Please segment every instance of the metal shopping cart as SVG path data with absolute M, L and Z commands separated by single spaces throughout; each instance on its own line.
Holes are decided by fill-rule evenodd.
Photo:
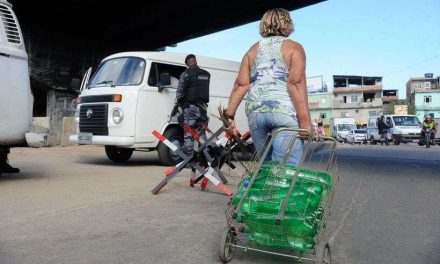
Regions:
M 241 163 L 243 167 L 243 174 L 237 190 L 226 211 L 226 217 L 228 226 L 221 236 L 219 257 L 225 263 L 231 261 L 237 248 L 256 251 L 293 258 L 299 263 L 306 261 L 314 263 L 331 263 L 330 243 L 325 232 L 338 178 L 338 169 L 335 150 L 336 142 L 333 138 L 321 137 L 319 141 L 312 137 L 310 132 L 306 130 L 287 128 L 280 128 L 268 137 L 265 143 L 258 147 L 251 161 Z M 298 145 L 303 145 L 303 152 L 297 164 L 290 163 L 291 158 Z M 267 158 L 271 155 L 274 142 L 278 143 L 277 147 L 281 148 L 282 157 L 277 157 L 275 161 Z

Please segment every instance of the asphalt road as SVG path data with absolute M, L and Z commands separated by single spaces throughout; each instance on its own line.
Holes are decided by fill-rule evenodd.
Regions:
M 153 195 L 149 192 L 163 177 L 164 167 L 159 166 L 155 153 L 137 153 L 126 165 L 116 165 L 107 160 L 101 147 L 76 147 L 32 149 L 26 148 L 13 149 L 10 157 L 11 163 L 23 171 L 18 175 L 0 175 L 0 264 L 71 263 L 219 263 L 218 252 L 220 233 L 226 226 L 224 211 L 228 199 L 209 184 L 206 191 L 188 187 L 188 172 L 170 183 L 159 195 Z M 440 145 L 427 149 L 416 145 L 384 146 L 361 146 L 341 145 L 338 149 L 338 160 L 340 167 L 340 180 L 332 212 L 332 218 L 327 230 L 332 242 L 333 263 L 412 263 L 440 263 Z M 286 258 L 239 251 L 231 263 L 296 263 Z

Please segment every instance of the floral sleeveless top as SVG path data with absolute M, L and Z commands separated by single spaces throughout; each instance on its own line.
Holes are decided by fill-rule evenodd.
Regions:
M 251 81 L 250 89 L 246 99 L 246 114 L 248 115 L 252 112 L 259 112 L 263 113 L 270 112 L 284 113 L 290 115 L 295 115 L 295 108 L 288 91 L 287 82 L 289 72 L 289 68 L 284 61 L 281 52 L 281 46 L 286 38 L 279 36 L 263 38 L 259 43 L 259 47 L 255 63 L 251 67 L 250 79 Z

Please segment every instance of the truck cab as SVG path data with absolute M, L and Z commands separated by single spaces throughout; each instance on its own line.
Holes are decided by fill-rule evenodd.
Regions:
M 346 142 L 347 140 L 347 136 L 349 132 L 356 129 L 357 127 L 354 118 L 346 117 L 341 117 L 339 118 L 335 117 L 330 119 L 330 123 L 331 135 L 333 137 L 337 140 L 341 142 Z

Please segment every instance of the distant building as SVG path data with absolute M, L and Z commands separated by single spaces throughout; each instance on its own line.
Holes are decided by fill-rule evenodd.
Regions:
M 383 90 L 383 104 L 387 104 L 391 102 L 399 100 L 398 99 L 398 90 L 396 89 L 389 89 L 387 90 Z
M 415 113 L 419 119 L 419 120 L 423 120 L 424 115 L 428 114 L 435 118 L 440 118 L 440 83 L 439 85 L 440 76 L 436 78 L 433 78 L 432 74 L 426 74 L 425 77 L 418 77 L 412 78 L 408 81 L 406 86 L 407 90 L 407 98 L 410 104 L 414 109 Z
M 333 97 L 332 93 L 318 93 L 316 94 L 309 94 L 308 97 L 309 108 L 311 115 L 312 121 L 316 119 L 314 118 L 321 117 L 324 121 L 324 123 L 329 123 L 329 120 L 332 116 L 332 111 Z
M 390 89 L 386 90 L 383 90 L 383 114 L 406 114 L 408 113 L 408 109 L 406 100 L 399 99 L 398 93 L 398 89 Z
M 408 80 L 407 84 L 406 85 L 406 95 L 407 100 L 409 99 L 414 92 L 428 92 L 433 90 L 437 90 L 440 88 L 439 85 L 439 80 L 440 76 L 436 78 L 433 78 L 431 74 L 424 74 L 427 76 L 423 77 L 414 77 Z
M 333 117 L 354 117 L 359 126 L 363 126 L 367 124 L 368 118 L 370 116 L 374 116 L 382 114 L 382 108 L 383 104 L 382 95 L 383 90 L 382 81 L 382 77 L 353 76 L 345 75 L 334 75 L 333 78 L 334 84 L 333 95 L 333 111 L 332 113 Z

